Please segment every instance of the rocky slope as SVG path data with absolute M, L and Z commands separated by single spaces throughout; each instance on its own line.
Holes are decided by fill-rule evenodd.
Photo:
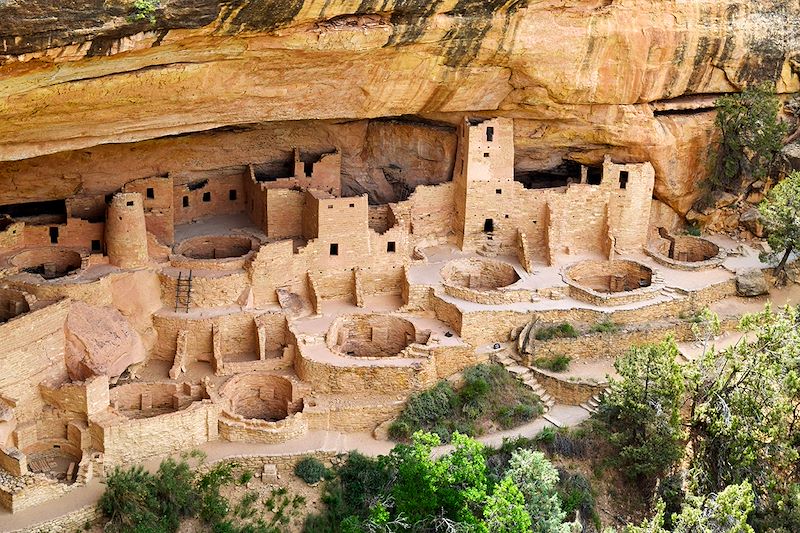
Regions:
M 181 148 L 186 166 L 199 170 L 266 159 L 273 152 L 303 141 L 313 148 L 342 144 L 348 181 L 352 191 L 369 190 L 375 198 L 390 198 L 386 168 L 415 169 L 419 183 L 434 180 L 423 175 L 447 167 L 453 132 L 446 128 L 466 113 L 516 117 L 517 167 L 520 171 L 551 168 L 567 159 L 595 165 L 606 151 L 621 160 L 652 160 L 657 170 L 656 196 L 683 214 L 690 208 L 705 170 L 703 155 L 713 120 L 713 97 L 755 81 L 772 80 L 782 94 L 799 91 L 800 3 L 777 0 L 162 0 L 153 20 L 134 21 L 133 2 L 120 0 L 0 0 L 0 162 L 0 197 L 17 188 L 24 200 L 55 198 L 69 190 L 106 188 L 96 168 L 116 164 L 120 174 L 134 176 L 177 169 L 170 150 Z M 340 143 L 338 138 L 370 124 L 362 119 L 412 115 L 414 127 L 406 128 L 400 163 L 375 160 L 366 133 Z M 228 149 L 217 136 L 189 135 L 149 143 L 87 148 L 107 143 L 128 143 L 232 126 L 248 131 Z M 421 164 L 433 152 L 440 163 Z M 307 121 L 326 120 L 324 128 Z

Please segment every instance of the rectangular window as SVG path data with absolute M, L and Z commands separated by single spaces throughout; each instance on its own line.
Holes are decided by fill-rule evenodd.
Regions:
M 487 152 L 483 154 L 484 159 L 485 158 L 488 158 L 490 154 Z
M 494 128 L 490 126 L 486 128 L 486 140 L 489 142 L 493 142 Z
M 150 199 L 154 199 L 154 188 L 150 187 L 149 186 L 146 190 L 146 198 Z
M 335 207 L 331 204 L 330 204 L 326 207 L 329 209 L 333 209 Z
M 355 205 L 352 203 L 350 203 L 349 206 L 351 208 L 353 208 Z
M 134 206 L 134 201 L 128 201 L 127 200 L 126 205 L 130 207 Z
M 59 232 L 59 228 L 57 227 L 50 227 L 49 230 L 50 243 L 53 244 L 57 244 L 58 242 Z
M 182 203 L 183 207 L 189 207 L 189 197 L 187 196 L 183 196 Z
M 620 189 L 626 189 L 627 184 L 629 177 L 629 172 L 627 171 L 620 171 L 619 178 Z
M 202 197 L 202 201 L 205 202 L 210 202 L 211 200 L 211 193 L 209 192 L 204 192 Z
M 502 189 L 496 189 L 496 194 L 502 194 Z
M 394 253 L 396 250 L 396 244 L 394 241 L 391 241 L 387 242 L 387 252 L 390 253 Z
M 91 240 L 91 251 L 96 252 L 102 251 L 101 250 L 101 241 L 99 240 Z
M 229 190 L 229 199 L 230 201 L 234 201 L 237 200 L 237 190 L 233 189 L 231 190 Z
M 333 256 L 338 256 L 338 243 L 331 243 L 330 246 L 330 255 Z

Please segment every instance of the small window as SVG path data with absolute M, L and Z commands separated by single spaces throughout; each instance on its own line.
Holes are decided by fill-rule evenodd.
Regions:
M 128 201 L 127 200 L 126 205 L 130 207 L 134 206 L 134 201 Z
M 493 219 L 485 219 L 483 231 L 488 233 L 489 232 L 494 232 Z
M 50 227 L 49 230 L 50 243 L 52 244 L 56 244 L 58 243 L 59 233 L 59 228 L 57 227 Z
M 354 208 L 355 206 L 355 204 L 354 203 L 350 203 L 349 206 L 350 208 Z
M 338 256 L 338 243 L 331 243 L 330 246 L 330 255 L 333 256 Z
M 335 207 L 331 204 L 330 204 L 326 207 L 329 209 L 333 209 Z
M 149 186 L 146 190 L 146 198 L 150 199 L 154 199 L 154 188 L 150 187 Z
M 488 158 L 490 154 L 487 152 L 486 151 L 483 155 L 484 158 Z
M 99 240 L 91 240 L 91 251 L 96 252 L 102 251 L 101 250 L 101 241 Z
M 510 215 L 506 214 L 505 213 L 504 218 L 508 219 L 510 217 L 508 216 Z
M 391 241 L 387 242 L 387 252 L 390 253 L 394 253 L 396 250 L 396 245 L 395 241 Z
M 182 203 L 183 207 L 189 207 L 189 197 L 187 196 L 183 196 Z
M 489 142 L 493 142 L 494 128 L 490 126 L 486 128 L 486 140 Z
M 230 201 L 234 201 L 237 200 L 237 190 L 233 189 L 231 190 L 229 190 L 229 199 Z
M 502 189 L 496 189 L 496 194 L 502 194 Z
M 626 189 L 627 184 L 629 177 L 629 172 L 627 171 L 620 171 L 619 178 L 620 189 Z
M 210 202 L 211 200 L 211 192 L 204 192 L 202 197 L 202 201 L 205 202 Z

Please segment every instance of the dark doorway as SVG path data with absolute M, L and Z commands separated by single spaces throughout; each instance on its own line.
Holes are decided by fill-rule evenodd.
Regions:
M 338 256 L 338 243 L 331 243 L 330 246 L 330 255 L 333 256 Z
M 494 231 L 493 219 L 485 219 L 483 231 L 488 233 Z
M 49 230 L 50 243 L 53 244 L 57 244 L 58 242 L 59 232 L 59 228 L 57 227 L 50 227 Z
M 587 183 L 591 185 L 600 185 L 602 181 L 602 168 L 598 167 L 587 167 Z

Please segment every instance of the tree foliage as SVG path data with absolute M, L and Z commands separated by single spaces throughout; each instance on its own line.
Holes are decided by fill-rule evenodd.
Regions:
M 763 498 L 776 491 L 785 494 L 787 481 L 797 474 L 798 447 L 800 415 L 800 331 L 796 307 L 787 307 L 776 313 L 769 306 L 762 312 L 745 316 L 739 328 L 748 335 L 736 344 L 720 352 L 710 349 L 693 365 L 689 378 L 693 406 L 691 419 L 692 465 L 692 480 L 700 493 L 714 493 L 729 485 L 750 482 L 759 496 Z
M 717 114 L 715 123 L 720 133 L 720 140 L 712 159 L 712 184 L 731 190 L 738 189 L 743 177 L 761 178 L 766 175 L 775 156 L 782 146 L 782 141 L 787 129 L 785 124 L 778 117 L 780 102 L 769 84 L 762 84 L 747 87 L 742 93 L 722 96 L 716 100 Z
M 603 405 L 601 416 L 607 421 L 610 431 L 610 442 L 618 448 L 620 465 L 628 475 L 640 481 L 651 481 L 656 476 L 664 473 L 681 458 L 683 434 L 680 417 L 680 408 L 685 388 L 682 371 L 676 361 L 677 347 L 671 338 L 659 344 L 651 344 L 633 347 L 615 362 L 615 368 L 621 380 L 613 380 Z
M 559 481 L 559 474 L 555 468 L 545 457 L 541 452 L 521 449 L 514 452 L 510 460 L 507 475 L 516 485 L 524 497 L 525 507 L 533 520 L 532 530 L 536 533 L 567 533 L 570 529 L 569 525 L 564 523 L 566 517 L 557 493 L 557 485 Z
M 673 527 L 669 529 L 665 528 L 664 504 L 660 501 L 655 515 L 652 519 L 646 520 L 639 526 L 628 526 L 624 529 L 625 533 L 701 533 L 753 533 L 753 529 L 748 523 L 748 519 L 754 508 L 754 494 L 752 488 L 748 482 L 736 485 L 730 485 L 717 494 L 713 494 L 703 497 L 690 495 L 682 506 L 681 511 L 672 517 Z
M 770 190 L 767 196 L 758 208 L 767 233 L 767 241 L 774 252 L 783 252 L 783 256 L 778 267 L 781 273 L 792 251 L 800 249 L 800 172 L 793 172 Z

